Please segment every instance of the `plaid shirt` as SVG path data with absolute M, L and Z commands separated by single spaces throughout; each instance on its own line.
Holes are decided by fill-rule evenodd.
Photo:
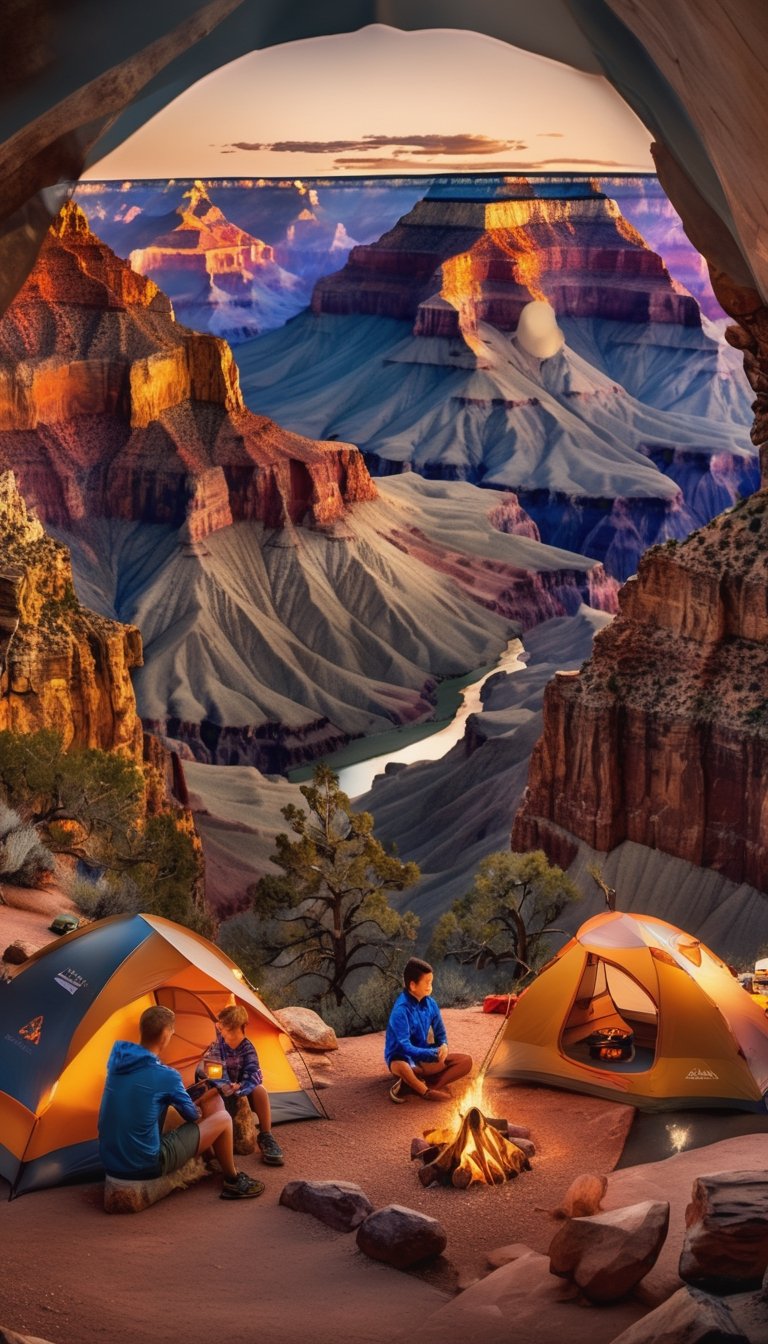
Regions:
M 248 1095 L 264 1081 L 257 1053 L 252 1043 L 245 1037 L 234 1049 L 229 1047 L 218 1033 L 215 1041 L 207 1050 L 217 1049 L 224 1066 L 224 1075 L 221 1081 L 231 1083 L 238 1086 L 241 1095 Z M 196 1076 L 205 1077 L 204 1065 L 201 1061 L 196 1070 Z

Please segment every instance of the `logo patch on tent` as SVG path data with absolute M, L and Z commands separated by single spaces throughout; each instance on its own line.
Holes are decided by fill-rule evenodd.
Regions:
M 42 1015 L 34 1018 L 19 1030 L 18 1034 L 32 1044 L 36 1045 L 39 1044 L 44 1019 Z
M 699 1066 L 691 1069 L 686 1076 L 686 1080 L 698 1081 L 719 1080 L 719 1076 L 715 1072 L 708 1068 Z
M 67 968 L 58 972 L 54 978 L 54 982 L 66 990 L 70 994 L 74 994 L 79 989 L 87 986 L 87 982 L 81 975 L 68 966 Z

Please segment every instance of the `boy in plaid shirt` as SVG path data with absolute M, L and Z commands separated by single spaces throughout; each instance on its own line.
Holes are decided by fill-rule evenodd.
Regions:
M 281 1167 L 284 1163 L 283 1153 L 271 1131 L 271 1110 L 268 1092 L 265 1088 L 256 1050 L 244 1032 L 249 1018 L 246 1008 L 240 1004 L 225 1007 L 217 1016 L 217 1039 L 208 1050 L 217 1049 L 224 1066 L 223 1080 L 216 1084 L 230 1113 L 234 1113 L 239 1097 L 245 1096 L 258 1121 L 259 1129 L 257 1140 L 264 1164 Z M 197 1068 L 197 1075 L 205 1076 L 204 1063 Z

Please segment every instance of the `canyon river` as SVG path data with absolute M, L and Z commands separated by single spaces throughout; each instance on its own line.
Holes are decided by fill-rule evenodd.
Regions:
M 409 765 L 418 761 L 441 759 L 462 738 L 468 716 L 482 708 L 481 690 L 488 678 L 498 672 L 513 672 L 524 667 L 523 646 L 519 638 L 513 638 L 495 662 L 458 677 L 445 678 L 438 686 L 434 719 L 424 723 L 404 725 L 366 738 L 356 739 L 326 758 L 326 762 L 339 776 L 341 787 L 353 800 L 369 790 L 376 775 L 380 774 L 391 761 Z M 303 782 L 312 776 L 312 766 L 307 766 L 288 772 L 291 782 Z

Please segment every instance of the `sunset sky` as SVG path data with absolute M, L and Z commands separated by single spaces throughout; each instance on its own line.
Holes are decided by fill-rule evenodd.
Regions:
M 652 171 L 649 134 L 607 81 L 477 34 L 441 30 L 407 33 L 376 24 L 352 34 L 303 41 L 248 54 L 197 83 L 85 175 L 94 179 L 245 176 L 300 177 L 331 174 L 481 171 Z

